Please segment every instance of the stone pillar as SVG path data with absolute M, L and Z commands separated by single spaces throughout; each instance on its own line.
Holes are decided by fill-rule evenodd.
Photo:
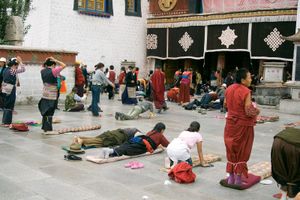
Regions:
M 24 28 L 22 18 L 18 16 L 10 16 L 8 19 L 6 27 L 4 40 L 10 45 L 18 46 L 22 46 L 23 42 L 24 34 Z
M 281 103 L 280 102 L 281 97 L 287 94 L 288 94 L 288 87 L 282 84 L 283 82 L 283 71 L 286 64 L 285 62 L 263 62 L 262 66 L 263 68 L 263 76 L 264 78 L 261 85 L 256 86 L 256 99 L 257 103 L 263 105 L 276 106 Z
M 286 63 L 284 62 L 264 62 L 263 66 L 264 68 L 264 76 L 263 74 L 264 79 L 264 83 L 280 83 L 280 85 L 283 81 L 283 74 L 284 68 L 286 65 Z
M 293 68 L 292 79 L 295 83 L 296 85 L 300 85 L 300 44 L 298 43 L 294 43 L 295 45 L 294 55 L 293 64 Z

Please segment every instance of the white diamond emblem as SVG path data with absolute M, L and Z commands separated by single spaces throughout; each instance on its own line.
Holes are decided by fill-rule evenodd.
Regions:
M 278 30 L 277 28 L 274 28 L 272 32 L 270 32 L 270 34 L 264 39 L 264 43 L 265 41 L 266 43 L 272 50 L 274 52 L 278 49 L 285 40 L 281 38 L 282 35 L 281 34 Z
M 235 34 L 235 30 L 229 28 L 231 27 L 227 26 L 226 30 L 222 30 L 222 33 L 220 37 L 217 38 L 221 41 L 221 45 L 225 45 L 227 49 L 230 45 L 234 45 L 234 42 L 237 37 L 239 37 Z
M 157 40 L 158 38 L 156 34 L 147 34 L 146 39 L 146 48 L 149 49 L 157 49 L 157 45 L 158 41 Z
M 190 35 L 186 32 L 184 34 L 178 42 L 181 46 L 186 53 L 190 47 L 194 42 Z

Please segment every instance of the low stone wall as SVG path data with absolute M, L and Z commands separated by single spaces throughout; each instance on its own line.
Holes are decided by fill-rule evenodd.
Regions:
M 23 73 L 19 75 L 20 86 L 18 87 L 17 88 L 17 97 L 16 104 L 34 104 L 38 102 L 40 100 L 43 87 L 43 85 L 40 72 L 41 68 L 41 65 L 37 65 L 31 64 L 25 66 L 27 70 Z M 67 66 L 61 73 L 62 75 L 66 77 L 67 88 L 68 92 L 71 90 L 74 85 L 75 80 L 74 79 L 74 69 L 75 68 Z M 66 95 L 62 94 L 60 96 L 60 100 L 64 100 Z
M 290 94 L 290 89 L 286 86 L 275 84 L 274 85 L 270 84 L 265 84 L 267 85 L 260 85 L 256 87 L 256 89 L 254 97 L 257 103 L 263 105 L 267 105 L 274 106 L 279 105 L 281 97 L 287 94 Z
M 279 111 L 283 113 L 293 114 L 298 115 L 300 115 L 300 100 L 285 99 L 281 99 L 280 102 L 279 107 Z
M 300 115 L 300 83 L 298 82 L 293 82 L 286 84 L 290 91 L 290 96 L 291 94 L 292 99 L 281 99 L 280 101 L 279 108 L 280 112 L 292 114 Z
M 71 90 L 75 82 L 74 67 L 72 67 L 76 59 L 77 52 L 66 51 L 62 50 L 44 49 L 36 49 L 20 47 L 0 45 L 0 57 L 4 57 L 8 59 L 16 56 L 20 56 L 22 58 L 25 65 L 26 71 L 18 75 L 20 81 L 20 85 L 17 89 L 17 97 L 16 104 L 36 104 L 40 100 L 43 87 L 40 72 L 43 63 L 46 58 L 51 56 L 55 58 L 64 62 L 68 66 L 60 73 L 66 77 L 67 89 L 67 93 Z M 66 96 L 62 94 L 60 97 L 60 100 L 64 100 Z

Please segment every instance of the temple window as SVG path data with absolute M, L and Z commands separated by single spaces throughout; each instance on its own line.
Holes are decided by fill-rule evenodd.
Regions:
M 141 0 L 125 0 L 125 15 L 130 16 L 136 16 L 141 17 Z
M 113 15 L 113 5 L 112 0 L 74 0 L 74 7 L 73 9 L 78 11 L 79 13 L 84 14 L 96 16 L 107 17 L 111 17 L 109 16 Z

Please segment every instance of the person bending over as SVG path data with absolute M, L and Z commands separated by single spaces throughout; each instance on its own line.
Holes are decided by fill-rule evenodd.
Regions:
M 167 149 L 167 153 L 170 160 L 170 166 L 176 165 L 178 163 L 184 161 L 191 165 L 192 166 L 193 165 L 191 157 L 191 152 L 192 148 L 196 145 L 197 147 L 199 159 L 201 166 L 206 167 L 210 166 L 204 160 L 202 150 L 202 146 L 203 140 L 202 136 L 199 132 L 200 128 L 200 124 L 198 122 L 194 121 L 193 121 L 187 130 L 180 133 L 180 135 L 176 138 L 168 145 Z

